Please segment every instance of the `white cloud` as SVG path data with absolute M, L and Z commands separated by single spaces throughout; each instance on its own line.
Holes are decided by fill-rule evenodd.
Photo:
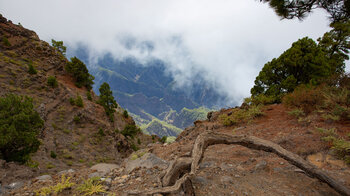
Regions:
M 37 32 L 40 37 L 45 40 L 56 39 L 72 45 L 81 42 L 87 44 L 93 51 L 94 57 L 109 51 L 117 58 L 133 55 L 142 60 L 146 60 L 150 56 L 159 58 L 168 63 L 168 69 L 172 72 L 179 83 L 187 83 L 195 78 L 191 77 L 197 72 L 204 72 L 206 79 L 219 87 L 221 91 L 227 93 L 235 102 L 247 96 L 256 76 L 264 64 L 290 47 L 293 42 L 302 37 L 307 36 L 315 39 L 328 30 L 328 21 L 325 14 L 321 11 L 317 11 L 311 15 L 303 22 L 296 20 L 280 20 L 267 5 L 254 0 L 147 0 L 103 0 L 99 1 L 87 0 L 0 0 L 0 12 L 9 19 Z M 154 50 L 150 53 L 142 52 L 139 48 L 127 49 L 122 44 L 126 37 L 135 38 L 138 43 L 149 41 L 155 44 Z M 179 38 L 175 42 L 174 38 Z

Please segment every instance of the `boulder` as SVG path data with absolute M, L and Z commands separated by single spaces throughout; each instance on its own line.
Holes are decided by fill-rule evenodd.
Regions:
M 162 159 L 151 153 L 146 153 L 141 157 L 134 160 L 129 160 L 126 164 L 126 171 L 129 173 L 136 168 L 140 167 L 151 168 L 156 167 L 156 166 L 160 168 L 165 169 L 168 167 L 169 163 L 166 161 Z
M 112 171 L 113 169 L 120 168 L 120 166 L 116 164 L 111 164 L 103 163 L 99 163 L 101 164 L 97 164 L 91 167 L 90 169 L 96 171 L 94 175 L 95 176 L 97 176 L 101 177 Z

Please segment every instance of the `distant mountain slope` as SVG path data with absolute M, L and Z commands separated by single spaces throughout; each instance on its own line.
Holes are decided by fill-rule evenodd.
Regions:
M 97 93 L 100 85 L 104 82 L 108 82 L 119 104 L 128 110 L 135 118 L 136 123 L 144 128 L 145 132 L 161 136 L 165 135 L 174 136 L 178 134 L 178 130 L 167 127 L 165 125 L 172 125 L 176 128 L 181 129 L 191 125 L 195 120 L 204 120 L 209 109 L 205 108 L 217 108 L 223 105 L 225 98 L 207 83 L 199 76 L 192 82 L 191 87 L 186 89 L 176 87 L 176 83 L 173 77 L 167 71 L 164 62 L 156 59 L 143 65 L 132 57 L 120 60 L 115 60 L 111 54 L 106 54 L 95 63 L 89 63 L 89 59 L 88 48 L 81 46 L 76 50 L 70 52 L 70 55 L 74 55 L 86 62 L 90 71 L 95 77 L 95 83 L 94 88 Z M 161 133 L 161 129 L 166 130 L 167 134 Z M 160 122 L 155 125 L 154 122 Z M 153 131 L 150 127 L 153 127 Z

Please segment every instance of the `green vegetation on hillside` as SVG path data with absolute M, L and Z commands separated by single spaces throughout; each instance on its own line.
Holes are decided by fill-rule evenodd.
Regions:
M 181 128 L 185 128 L 193 124 L 194 121 L 199 120 L 204 120 L 207 118 L 207 114 L 210 110 L 204 107 L 200 107 L 198 108 L 191 109 L 185 108 L 183 108 L 179 113 L 175 115 L 174 122 L 173 124 L 177 127 Z
M 227 114 L 222 114 L 219 116 L 219 120 L 223 125 L 227 126 L 236 125 L 240 123 L 248 123 L 252 121 L 252 120 L 256 118 L 264 115 L 263 111 L 262 110 L 262 106 L 260 105 L 250 105 L 246 108 L 236 108 L 232 110 L 233 111 Z
M 262 70 L 256 78 L 254 87 L 250 90 L 253 98 L 260 95 L 264 95 L 270 98 L 275 102 L 279 103 L 285 94 L 293 92 L 296 87 L 303 84 L 318 85 L 324 81 L 327 78 L 335 74 L 340 74 L 344 72 L 345 64 L 345 60 L 349 59 L 348 55 L 350 47 L 350 43 L 349 39 L 350 33 L 350 21 L 343 23 L 335 23 L 330 26 L 333 28 L 330 32 L 325 33 L 322 38 L 318 39 L 318 43 L 309 38 L 303 38 L 292 44 L 292 47 L 286 51 L 279 57 L 265 64 Z
M 114 99 L 112 92 L 108 83 L 107 84 L 106 82 L 102 84 L 99 89 L 100 95 L 100 99 L 99 97 L 98 103 L 103 106 L 107 115 L 110 119 L 112 121 L 114 121 L 113 117 L 114 111 L 115 113 L 115 108 L 119 107 Z
M 50 41 L 52 42 L 52 46 L 58 51 L 62 54 L 65 55 L 66 51 L 66 46 L 63 45 L 63 41 L 57 41 L 53 39 Z
M 49 76 L 47 80 L 47 83 L 50 87 L 55 88 L 58 86 L 58 83 L 55 76 Z
M 169 136 L 177 136 L 180 132 L 181 134 L 182 130 L 178 128 L 173 125 L 167 123 L 156 118 L 155 117 L 152 121 L 147 124 L 144 124 L 140 127 L 144 132 L 149 134 L 152 135 L 154 134 L 160 136 L 158 137 Z
M 128 137 L 134 138 L 134 135 L 135 137 L 138 133 L 142 132 L 140 131 L 142 130 L 135 125 L 126 125 L 124 129 L 121 132 L 121 134 L 125 136 L 125 137 L 130 136 Z
M 85 86 L 88 90 L 92 89 L 92 85 L 94 84 L 93 79 L 94 81 L 94 76 L 90 75 L 88 70 L 85 64 L 76 57 L 72 57 L 70 62 L 67 63 L 65 67 L 65 70 L 73 76 L 75 80 L 75 85 L 80 88 L 83 86 Z
M 41 142 L 37 138 L 40 131 L 43 126 L 43 121 L 40 117 L 38 113 L 34 110 L 33 103 L 32 99 L 28 97 L 24 97 L 13 94 L 8 94 L 5 96 L 0 98 L 0 158 L 9 161 L 17 161 L 23 163 L 30 159 L 29 158 L 30 153 L 36 152 Z
M 346 138 L 342 137 L 337 133 L 335 128 L 330 129 L 318 128 L 317 129 L 318 131 L 324 135 L 324 137 L 322 137 L 322 140 L 331 144 L 331 148 L 335 151 L 336 155 L 341 159 L 342 159 L 348 164 L 350 164 L 350 134 L 346 135 L 348 139 L 344 139 Z

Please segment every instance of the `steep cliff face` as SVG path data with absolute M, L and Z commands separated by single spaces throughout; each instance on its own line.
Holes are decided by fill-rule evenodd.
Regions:
M 147 141 L 151 141 L 150 137 L 140 134 L 136 137 L 142 142 L 138 145 L 133 139 L 128 139 L 114 130 L 123 130 L 127 124 L 135 124 L 131 117 L 126 118 L 122 115 L 123 109 L 119 107 L 114 114 L 114 122 L 110 121 L 106 115 L 103 107 L 96 103 L 98 97 L 92 92 L 92 100 L 87 99 L 87 88 L 79 88 L 74 85 L 74 79 L 64 70 L 67 60 L 62 54 L 45 42 L 40 40 L 35 32 L 25 29 L 20 25 L 16 25 L 1 16 L 0 21 L 0 97 L 10 93 L 32 97 L 36 110 L 44 121 L 44 126 L 40 134 L 41 145 L 38 151 L 31 156 L 31 161 L 26 164 L 31 167 L 9 163 L 0 164 L 0 180 L 4 183 L 9 181 L 13 178 L 27 178 L 39 173 L 45 173 L 59 171 L 66 168 L 72 168 L 91 165 L 97 162 L 120 162 L 122 158 L 132 152 L 131 145 L 144 146 Z M 83 108 L 71 104 L 70 99 L 76 99 L 77 96 L 81 96 L 83 101 Z M 56 76 L 58 84 L 57 88 L 48 85 L 49 76 Z M 37 70 L 37 74 L 28 74 L 30 64 Z

